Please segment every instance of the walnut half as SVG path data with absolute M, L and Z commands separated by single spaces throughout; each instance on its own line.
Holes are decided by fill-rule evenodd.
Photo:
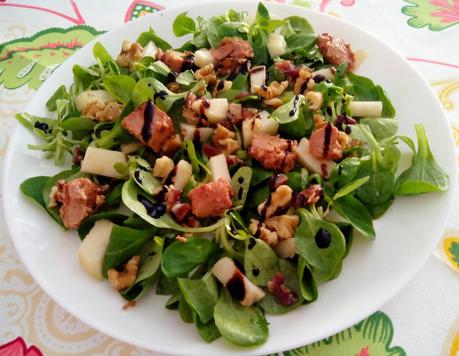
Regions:
M 119 290 L 123 290 L 132 286 L 136 280 L 139 267 L 140 260 L 140 256 L 134 255 L 124 266 L 124 271 L 120 272 L 113 268 L 108 271 L 108 278 L 111 285 L 114 289 Z
M 295 234 L 295 230 L 299 223 L 299 217 L 296 215 L 282 215 L 278 216 L 275 216 L 265 220 L 266 227 L 276 232 L 280 240 L 284 240 L 286 239 L 293 238 Z
M 279 208 L 280 209 L 286 208 L 290 204 L 292 199 L 292 195 L 293 191 L 288 185 L 281 185 L 271 194 L 271 198 L 270 203 L 265 212 L 264 217 L 268 218 L 276 214 Z M 265 211 L 265 206 L 267 202 L 265 201 L 258 206 L 258 211 L 261 215 L 264 209 Z

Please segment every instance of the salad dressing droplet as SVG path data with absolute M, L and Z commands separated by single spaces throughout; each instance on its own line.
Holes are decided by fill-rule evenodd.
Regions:
M 225 82 L 224 80 L 220 80 L 217 85 L 216 89 L 219 91 L 221 91 L 224 87 Z
M 328 123 L 326 127 L 325 128 L 324 142 L 323 151 L 323 156 L 326 157 L 329 151 L 330 147 L 332 130 L 333 128 L 331 123 Z
M 137 169 L 134 173 L 134 179 L 140 184 L 142 184 L 142 180 L 141 173 L 140 169 Z
M 151 100 L 148 100 L 145 107 L 144 112 L 144 119 L 143 126 L 141 132 L 142 139 L 147 143 L 151 138 L 152 136 L 152 126 L 154 118 L 154 106 Z
M 49 133 L 51 130 L 48 124 L 42 122 L 36 121 L 34 125 L 34 127 L 46 133 Z
M 238 270 L 236 270 L 228 281 L 226 285 L 226 287 L 232 297 L 241 302 L 244 298 L 246 293 L 245 289 L 244 280 L 242 273 Z
M 154 94 L 154 100 L 155 102 L 158 97 L 161 100 L 165 100 L 168 95 L 168 93 L 164 90 L 162 90 Z
M 331 236 L 330 232 L 323 228 L 320 228 L 317 232 L 315 236 L 315 241 L 317 245 L 320 249 L 328 248 L 330 246 L 331 242 Z
M 177 77 L 178 77 L 178 73 L 173 71 L 170 71 L 167 75 L 167 80 L 168 82 L 172 82 L 176 81 Z
M 300 96 L 298 95 L 296 95 L 294 99 L 293 105 L 293 109 L 289 112 L 289 116 L 294 116 L 298 110 Z

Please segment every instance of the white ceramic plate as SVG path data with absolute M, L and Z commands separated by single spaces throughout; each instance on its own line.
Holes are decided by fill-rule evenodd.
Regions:
M 453 199 L 456 172 L 453 141 L 447 121 L 437 100 L 426 82 L 399 54 L 371 35 L 334 17 L 291 6 L 267 3 L 268 8 L 279 17 L 302 15 L 309 20 L 317 32 L 328 32 L 348 40 L 355 50 L 365 50 L 366 59 L 357 72 L 373 79 L 387 90 L 397 110 L 401 133 L 414 137 L 414 123 L 424 123 L 432 149 L 439 163 L 451 177 L 451 189 L 446 193 L 398 199 L 385 216 L 375 222 L 377 237 L 374 242 L 357 240 L 345 261 L 342 273 L 337 279 L 320 286 L 318 301 L 282 316 L 269 316 L 270 336 L 267 343 L 255 349 L 236 348 L 221 340 L 208 345 L 200 339 L 193 325 L 182 323 L 177 312 L 165 310 L 164 305 L 167 298 L 150 294 L 134 308 L 122 312 L 123 299 L 106 283 L 93 280 L 80 267 L 76 252 L 80 241 L 74 232 L 64 233 L 46 214 L 21 196 L 18 187 L 23 180 L 32 176 L 53 174 L 58 171 L 51 162 L 43 159 L 41 154 L 27 150 L 26 144 L 35 140 L 23 127 L 18 129 L 11 141 L 5 164 L 3 195 L 7 224 L 17 250 L 34 279 L 54 300 L 84 322 L 113 337 L 152 350 L 176 354 L 205 355 L 218 353 L 231 354 L 235 353 L 260 354 L 290 349 L 319 340 L 354 324 L 378 309 L 398 292 L 419 269 L 431 253 L 443 230 Z M 210 4 L 199 3 L 184 9 L 172 9 L 145 17 L 97 38 L 114 55 L 118 54 L 123 38 L 135 39 L 139 33 L 151 26 L 162 36 L 174 45 L 182 43 L 183 39 L 176 39 L 172 33 L 172 22 L 178 14 L 189 10 L 189 15 L 207 17 L 221 13 L 230 8 L 255 12 L 256 3 L 244 1 L 221 1 Z M 72 83 L 72 64 L 89 65 L 93 63 L 92 42 L 74 55 L 57 69 L 36 94 L 27 109 L 31 114 L 46 115 L 44 104 L 59 85 Z

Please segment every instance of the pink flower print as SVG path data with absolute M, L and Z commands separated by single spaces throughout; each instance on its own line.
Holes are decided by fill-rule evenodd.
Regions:
M 17 338 L 1 346 L 0 347 L 0 355 L 5 356 L 43 356 L 42 352 L 35 346 L 31 345 L 28 349 L 22 337 L 17 337 Z

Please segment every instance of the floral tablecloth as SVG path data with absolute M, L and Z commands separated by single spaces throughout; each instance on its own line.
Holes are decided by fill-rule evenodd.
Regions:
M 175 1 L 115 0 L 57 0 L 0 0 L 0 165 L 15 123 L 14 114 L 23 109 L 40 85 L 58 65 L 93 38 L 138 17 L 170 7 L 192 2 L 188 0 Z M 437 249 L 414 279 L 389 303 L 367 319 L 340 333 L 322 341 L 284 353 L 289 355 L 364 356 L 440 355 L 459 356 L 459 198 Z M 459 0 L 277 0 L 309 8 L 349 20 L 383 39 L 399 50 L 428 79 L 446 111 L 459 148 Z M 36 285 L 18 258 L 6 232 L 4 221 L 0 217 L 0 346 L 0 355 L 148 355 L 152 353 L 115 340 L 88 327 L 59 307 Z

